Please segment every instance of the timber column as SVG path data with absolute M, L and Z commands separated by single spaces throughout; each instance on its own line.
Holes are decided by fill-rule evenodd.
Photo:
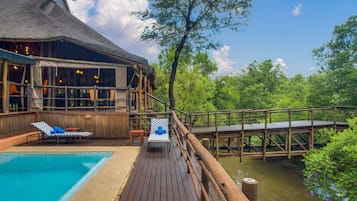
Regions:
M 8 74 L 8 64 L 7 60 L 4 59 L 3 62 L 3 66 L 2 87 L 2 111 L 3 113 L 7 113 L 9 112 L 8 107 L 8 84 L 7 80 Z

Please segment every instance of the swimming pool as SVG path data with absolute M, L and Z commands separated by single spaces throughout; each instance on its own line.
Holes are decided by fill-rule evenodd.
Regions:
M 22 200 L 33 201 L 44 200 L 48 201 L 63 200 L 68 200 L 106 161 L 113 154 L 110 152 L 81 152 L 79 153 L 7 153 L 0 153 L 0 200 L 13 201 L 18 201 Z

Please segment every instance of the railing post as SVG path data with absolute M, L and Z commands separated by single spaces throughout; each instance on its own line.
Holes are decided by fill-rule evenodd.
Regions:
M 68 92 L 67 85 L 65 85 L 65 111 L 68 111 Z
M 245 119 L 244 121 L 245 115 L 243 110 L 242 113 L 242 122 L 241 129 L 242 127 L 241 132 L 241 143 L 240 147 L 241 145 L 240 150 L 240 162 L 242 162 L 244 147 L 244 125 Z
M 201 174 L 201 179 L 204 187 L 207 193 L 208 195 L 209 193 L 209 181 L 208 177 L 205 173 L 205 171 L 202 171 Z M 210 150 L 209 145 L 210 147 L 210 142 L 208 138 L 203 138 L 202 140 L 202 144 L 208 151 Z M 206 201 L 203 194 L 203 192 L 201 189 L 201 201 Z
M 186 146 L 187 154 L 186 162 L 187 166 L 187 173 L 190 173 L 189 162 L 188 162 L 190 159 L 192 155 L 192 151 L 190 146 L 188 142 L 188 138 L 187 140 L 186 135 L 184 138 Z
M 94 111 L 97 111 L 97 100 L 98 96 L 97 87 L 98 86 L 94 85 L 94 99 L 93 103 L 94 107 Z
M 215 124 L 216 138 L 216 158 L 220 157 L 219 156 L 219 136 L 218 132 L 217 119 L 217 114 L 216 112 L 214 113 L 215 119 Z
M 31 93 L 32 95 L 31 89 L 31 85 L 28 83 L 26 87 L 26 92 L 27 90 L 26 94 L 27 92 L 27 104 L 26 102 L 27 106 L 26 108 L 28 109 L 25 111 L 30 111 L 31 103 Z
M 311 130 L 310 141 L 309 139 L 310 143 L 309 148 L 311 151 L 314 147 L 314 116 L 313 109 L 310 107 L 309 111 L 310 109 L 311 123 Z
M 263 138 L 263 160 L 266 160 L 266 144 L 268 132 L 267 125 L 268 118 L 267 120 L 268 111 L 265 111 L 265 130 L 263 134 L 264 135 Z
M 247 197 L 250 201 L 257 201 L 258 187 L 258 183 L 255 179 L 249 178 L 243 178 L 242 183 L 242 190 L 243 192 Z
M 291 124 L 291 111 L 289 108 L 288 112 L 289 124 L 288 139 L 288 148 L 287 146 L 288 150 L 288 159 L 292 158 L 291 157 L 291 144 L 292 136 L 291 138 L 292 133 Z
M 189 117 L 190 131 L 192 131 L 193 124 L 192 123 L 192 112 L 191 114 L 190 112 Z
M 337 131 L 337 107 L 338 106 L 334 105 L 334 129 L 336 133 Z

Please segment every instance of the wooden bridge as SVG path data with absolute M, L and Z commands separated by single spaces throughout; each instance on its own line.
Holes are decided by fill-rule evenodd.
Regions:
M 262 157 L 265 161 L 266 157 L 286 156 L 289 157 L 302 155 L 315 147 L 315 132 L 323 128 L 330 128 L 337 131 L 348 127 L 347 119 L 357 116 L 357 107 L 336 107 L 290 109 L 270 110 L 246 110 L 224 111 L 219 111 L 200 113 L 194 113 L 190 115 L 189 122 L 191 130 L 198 138 L 210 138 L 210 150 L 214 153 L 216 157 L 236 155 L 242 160 L 243 157 Z

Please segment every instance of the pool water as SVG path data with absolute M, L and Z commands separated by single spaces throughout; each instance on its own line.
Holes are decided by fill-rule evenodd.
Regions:
M 68 200 L 105 162 L 112 154 L 108 152 L 92 152 L 88 153 L 50 154 L 37 153 L 35 154 L 13 153 L 0 153 L 0 201 L 20 201 L 24 200 L 31 201 L 42 201 Z

